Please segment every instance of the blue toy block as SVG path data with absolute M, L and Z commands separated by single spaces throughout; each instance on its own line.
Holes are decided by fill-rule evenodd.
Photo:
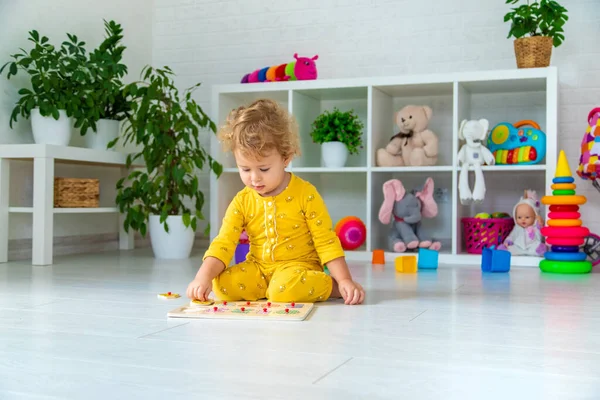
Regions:
M 489 248 L 484 248 L 482 252 L 482 256 L 481 269 L 484 272 L 507 272 L 510 270 L 511 256 L 511 252 L 504 250 L 500 250 Z
M 438 260 L 439 254 L 437 251 L 428 249 L 419 248 L 418 253 L 418 269 L 438 269 Z

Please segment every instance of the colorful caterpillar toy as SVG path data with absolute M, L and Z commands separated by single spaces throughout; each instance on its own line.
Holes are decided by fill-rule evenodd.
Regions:
M 487 148 L 493 153 L 496 165 L 519 164 L 525 165 L 538 163 L 545 157 L 546 149 L 546 136 L 535 121 L 526 120 L 516 122 L 514 125 L 506 122 L 499 123 L 492 129 L 487 141 Z M 530 127 L 523 127 L 530 124 Z
M 318 58 L 318 54 L 311 58 L 305 57 L 298 57 L 297 53 L 294 54 L 295 61 L 285 64 L 271 66 L 256 70 L 246 75 L 242 78 L 241 83 L 269 82 L 295 80 L 313 80 L 317 79 L 317 70 L 315 62 Z

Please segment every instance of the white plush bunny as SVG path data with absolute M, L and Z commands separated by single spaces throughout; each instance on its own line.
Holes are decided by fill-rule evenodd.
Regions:
M 487 136 L 489 125 L 489 121 L 485 119 L 475 120 L 468 120 L 464 119 L 461 123 L 458 134 L 460 139 L 467 141 L 461 148 L 458 154 L 458 162 L 462 164 L 459 180 L 459 195 L 461 204 L 466 205 L 472 203 L 481 203 L 485 196 L 486 187 L 481 166 L 485 164 L 492 165 L 496 163 L 493 154 L 484 145 Z M 473 165 L 475 172 L 475 182 L 473 192 L 469 189 L 468 179 L 469 169 Z

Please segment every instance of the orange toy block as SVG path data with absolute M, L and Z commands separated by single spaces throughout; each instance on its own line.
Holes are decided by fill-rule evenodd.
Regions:
M 411 255 L 409 256 L 400 256 L 395 259 L 395 271 L 402 273 L 417 273 L 417 259 L 416 255 Z
M 384 250 L 380 249 L 377 249 L 373 251 L 372 258 L 372 264 L 385 264 L 385 257 Z

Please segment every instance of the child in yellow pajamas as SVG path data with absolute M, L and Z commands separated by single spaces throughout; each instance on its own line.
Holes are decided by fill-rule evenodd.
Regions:
M 361 285 L 353 281 L 346 262 L 341 244 L 332 227 L 332 222 L 323 199 L 312 184 L 285 170 L 292 158 L 299 153 L 299 142 L 296 124 L 286 111 L 272 100 L 258 100 L 246 107 L 241 107 L 231 112 L 226 123 L 219 132 L 219 138 L 227 150 L 232 151 L 242 180 L 246 187 L 238 192 L 227 208 L 218 236 L 212 241 L 195 278 L 188 286 L 187 293 L 188 298 L 206 300 L 211 289 L 220 300 L 254 300 L 265 298 L 275 302 L 313 302 L 324 301 L 331 297 L 342 297 L 346 304 L 361 304 L 365 295 Z M 248 234 L 250 249 L 246 261 L 228 268 L 243 229 Z M 332 276 L 322 271 L 326 263 Z

